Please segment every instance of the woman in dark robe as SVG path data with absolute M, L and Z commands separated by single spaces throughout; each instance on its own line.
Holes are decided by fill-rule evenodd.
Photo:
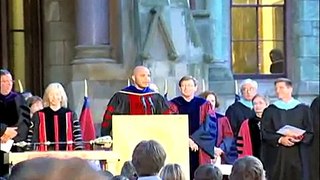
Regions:
M 256 114 L 257 115 L 253 118 L 248 119 L 243 122 L 240 128 L 237 138 L 237 143 L 238 157 L 240 158 L 246 156 L 254 156 L 261 160 L 261 135 L 260 126 L 263 110 L 268 107 L 269 102 L 266 97 L 258 94 L 252 99 L 253 104 L 253 108 Z
M 46 89 L 43 97 L 44 109 L 41 110 L 35 113 L 32 119 L 34 123 L 34 131 L 33 142 L 39 142 L 39 145 L 35 148 L 39 151 L 56 150 L 83 150 L 83 145 L 80 124 L 75 113 L 67 107 L 67 97 L 63 87 L 60 83 L 50 83 Z M 46 144 L 49 142 L 54 144 Z

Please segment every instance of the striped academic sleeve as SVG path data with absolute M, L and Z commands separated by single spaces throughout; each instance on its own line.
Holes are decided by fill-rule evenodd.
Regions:
M 73 112 L 72 117 L 73 118 L 72 121 L 73 130 L 72 134 L 73 132 L 74 144 L 74 150 L 83 150 L 84 148 L 83 144 L 83 140 L 81 131 L 80 122 L 78 118 L 77 117 L 76 113 Z

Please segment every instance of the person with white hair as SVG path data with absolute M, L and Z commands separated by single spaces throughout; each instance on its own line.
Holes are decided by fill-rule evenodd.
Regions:
M 44 108 L 41 110 L 35 113 L 32 119 L 34 123 L 34 133 L 32 141 L 41 143 L 40 145 L 36 146 L 36 150 L 40 151 L 57 150 L 83 150 L 82 134 L 81 133 L 80 123 L 75 112 L 71 110 L 67 107 L 67 96 L 65 91 L 63 87 L 60 83 L 52 83 L 47 86 L 44 93 L 43 100 Z M 60 144 L 63 142 L 69 142 L 71 141 L 75 142 L 72 144 Z M 49 145 L 45 144 L 48 142 L 54 142 L 54 144 Z
M 226 112 L 226 115 L 230 122 L 234 135 L 237 135 L 241 125 L 243 121 L 247 119 L 253 118 L 255 117 L 255 113 L 253 109 L 253 105 L 252 101 L 253 97 L 257 94 L 258 84 L 257 82 L 251 79 L 246 79 L 241 82 L 240 86 L 241 94 L 240 100 L 234 103 L 230 106 L 228 108 Z

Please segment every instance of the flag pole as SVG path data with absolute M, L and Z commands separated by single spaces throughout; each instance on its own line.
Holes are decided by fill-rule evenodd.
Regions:
M 19 78 L 18 81 L 18 82 L 20 93 L 23 93 L 24 90 L 21 82 Z
M 164 90 L 164 94 L 167 94 L 168 90 L 168 81 L 166 77 L 165 79 Z
M 202 78 L 202 92 L 206 91 L 205 82 L 204 78 L 203 80 Z
M 84 83 L 84 96 L 87 97 L 88 97 L 88 90 L 87 81 L 85 78 Z
M 238 92 L 239 92 L 238 87 L 238 83 L 236 79 L 235 82 L 235 94 L 238 95 L 239 95 Z

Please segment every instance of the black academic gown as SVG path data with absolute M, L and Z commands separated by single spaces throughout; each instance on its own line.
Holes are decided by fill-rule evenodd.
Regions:
M 40 151 L 53 150 L 83 150 L 83 146 L 81 130 L 79 121 L 76 114 L 71 110 L 62 106 L 58 111 L 54 111 L 49 107 L 45 107 L 45 108 L 35 113 L 32 119 L 34 123 L 34 132 L 32 140 L 35 143 L 43 141 L 46 142 L 48 141 L 53 142 L 67 142 L 68 140 L 67 136 L 71 137 L 68 141 L 74 141 L 73 145 L 69 146 L 62 144 L 56 146 L 52 145 L 44 147 L 45 146 L 37 146 L 33 149 Z M 67 131 L 70 127 L 71 131 Z M 55 117 L 57 121 L 55 123 Z
M 13 139 L 16 142 L 25 141 L 27 137 L 28 131 L 28 129 L 30 125 L 30 111 L 28 107 L 26 105 L 24 98 L 21 94 L 14 92 L 10 92 L 8 95 L 4 96 L 0 94 L 0 119 L 2 135 L 7 127 L 18 127 L 17 132 L 18 132 L 17 136 Z M 5 174 L 6 172 L 7 174 L 8 167 L 6 166 L 2 166 L 3 162 L 0 162 L 0 176 Z M 13 152 L 22 151 L 24 150 L 22 148 L 12 147 L 11 151 Z M 1 151 L 0 155 L 2 158 L 3 154 Z
M 186 101 L 183 97 L 180 96 L 175 98 L 170 101 L 170 105 L 172 109 L 177 109 L 177 114 L 187 114 L 188 116 L 189 134 L 190 138 L 194 138 L 192 136 L 200 128 L 205 127 L 200 125 L 204 125 L 209 126 L 209 121 L 205 120 L 205 119 L 209 118 L 209 113 L 211 110 L 211 104 L 203 98 L 198 97 L 194 97 L 190 102 Z M 204 141 L 203 140 L 204 144 L 198 144 L 200 150 L 196 152 L 192 151 L 189 147 L 189 155 L 190 175 L 190 179 L 193 179 L 194 173 L 197 167 L 202 164 L 210 162 L 210 156 L 203 147 L 202 149 L 201 146 L 211 141 L 211 150 L 214 151 L 215 139 L 218 137 L 213 137 L 210 132 L 206 138 L 206 139 L 210 141 Z M 194 139 L 195 143 L 197 141 Z M 209 128 L 204 129 L 210 129 Z M 210 147 L 210 145 L 207 146 Z
M 235 136 L 237 135 L 241 125 L 243 121 L 247 119 L 254 118 L 255 116 L 255 112 L 250 108 L 246 106 L 239 101 L 234 103 L 230 106 L 228 108 L 226 111 L 226 115 L 229 120 L 233 132 Z
M 266 172 L 267 179 L 274 180 L 307 180 L 310 172 L 310 168 L 308 166 L 309 163 L 308 150 L 312 141 L 313 135 L 313 126 L 311 117 L 311 113 L 309 107 L 303 104 L 300 104 L 291 109 L 287 110 L 281 109 L 272 104 L 267 108 L 265 109 L 261 123 L 262 139 L 262 160 L 264 164 Z M 293 146 L 289 147 L 279 144 L 278 141 L 281 135 L 275 132 L 285 125 L 289 125 L 297 127 L 306 130 L 303 140 L 299 143 L 297 143 Z
M 104 114 L 103 121 L 101 125 L 101 136 L 111 135 L 112 127 L 112 115 L 141 115 L 162 114 L 168 114 L 170 113 L 168 104 L 164 97 L 159 94 L 160 93 L 155 92 L 148 87 L 142 90 L 137 89 L 135 86 L 129 86 L 114 94 L 110 100 Z
M 311 174 L 312 178 L 310 179 L 315 180 L 319 180 L 320 173 L 319 170 L 319 129 L 319 120 L 320 122 L 319 115 L 320 111 L 319 113 L 320 105 L 319 107 L 320 100 L 320 96 L 319 96 L 315 98 L 311 105 L 311 109 L 313 118 L 314 136 L 311 148 L 311 155 L 312 153 L 311 164 L 312 172 Z

